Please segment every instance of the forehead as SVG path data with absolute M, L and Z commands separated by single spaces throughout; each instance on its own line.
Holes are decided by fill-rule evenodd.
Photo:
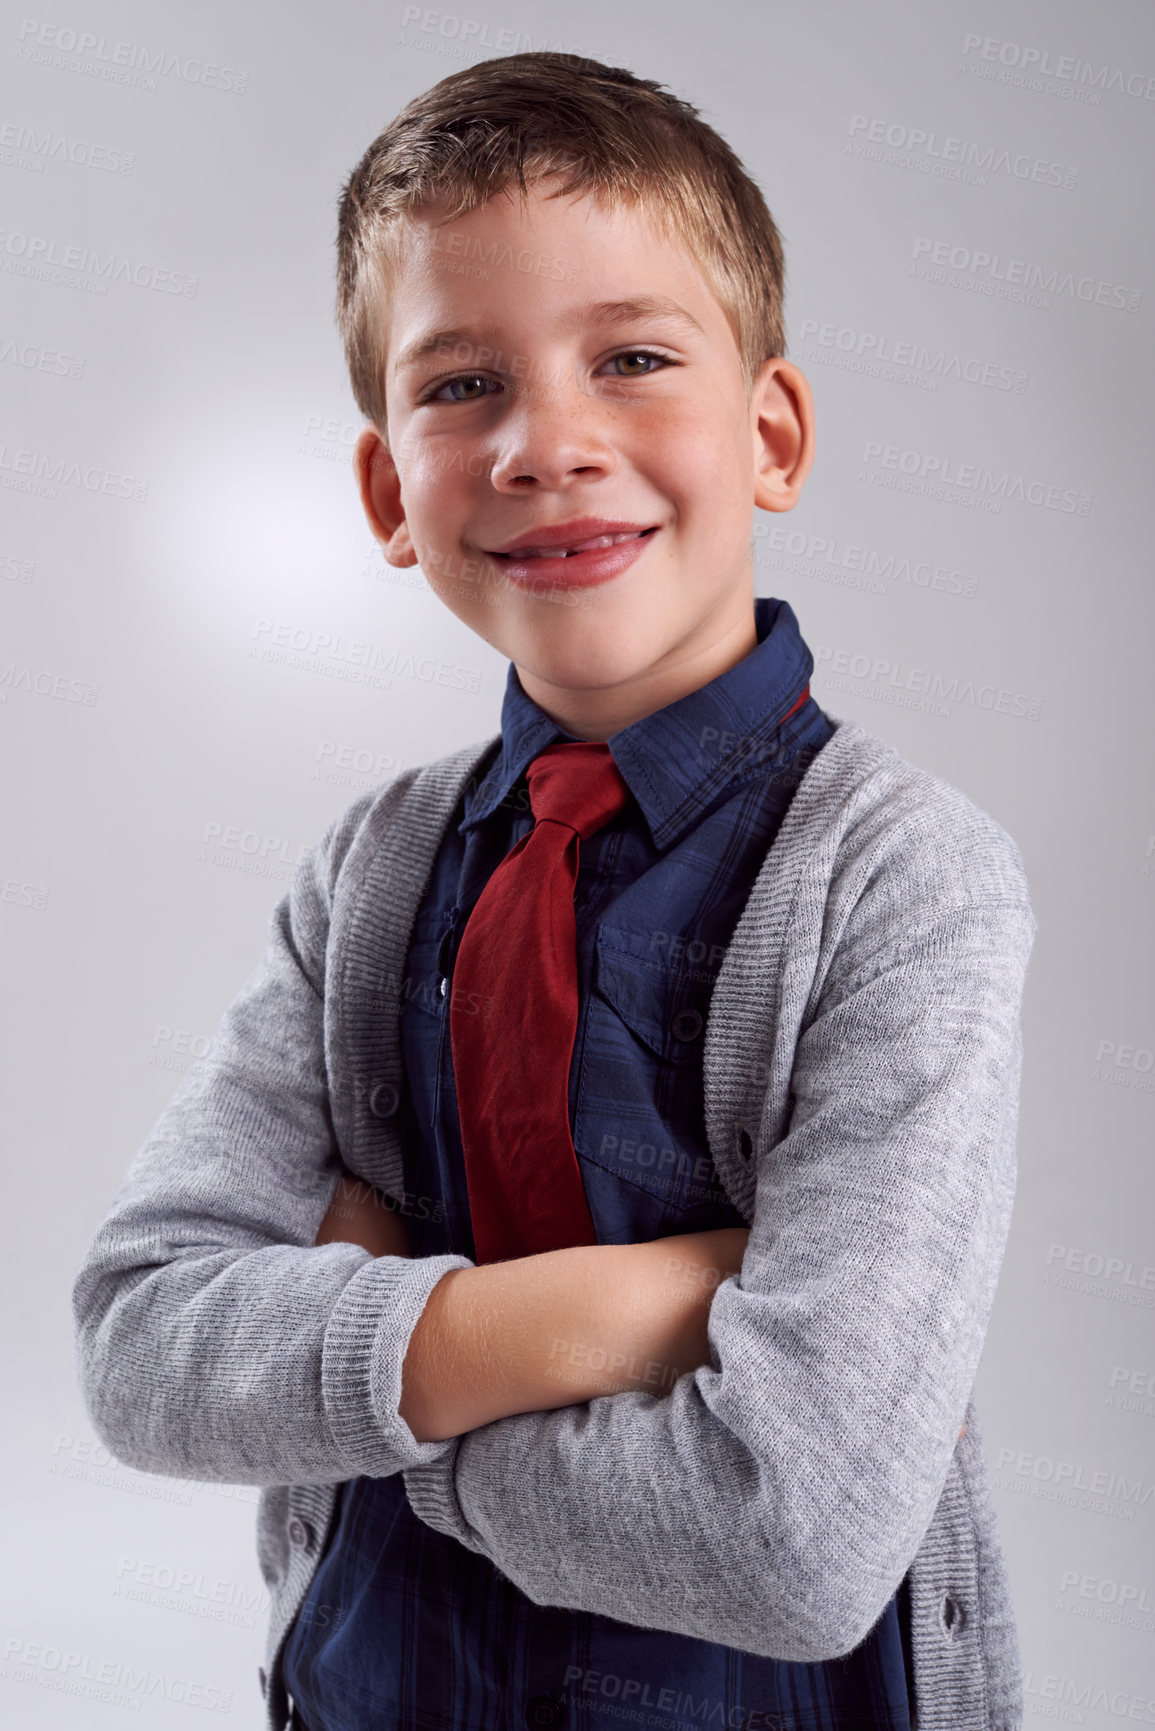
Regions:
M 424 209 L 405 219 L 390 299 L 392 370 L 415 364 L 440 332 L 453 337 L 463 325 L 551 325 L 564 333 L 597 320 L 660 318 L 708 336 L 730 328 L 710 283 L 680 234 L 664 235 L 652 211 L 641 201 L 613 206 L 589 194 L 548 197 L 547 187 L 534 183 L 523 200 L 515 187 L 464 214 L 448 217 L 437 206 Z

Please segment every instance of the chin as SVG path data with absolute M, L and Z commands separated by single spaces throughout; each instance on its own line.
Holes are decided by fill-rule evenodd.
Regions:
M 610 689 L 633 681 L 647 672 L 650 661 L 624 652 L 621 648 L 606 647 L 603 652 L 589 645 L 574 653 L 543 654 L 523 659 L 521 665 L 542 683 L 564 690 L 591 692 Z

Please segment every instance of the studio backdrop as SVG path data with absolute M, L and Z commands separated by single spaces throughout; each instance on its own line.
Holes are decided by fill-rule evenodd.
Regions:
M 75 1269 L 130 1160 L 264 949 L 268 916 L 302 855 L 355 798 L 396 774 L 498 731 L 508 662 L 447 611 L 419 571 L 390 568 L 366 528 L 349 461 L 360 427 L 333 318 L 336 205 L 343 179 L 399 106 L 459 66 L 532 48 L 579 52 L 660 80 L 701 108 L 761 185 L 786 244 L 788 350 L 817 399 L 817 461 L 796 511 L 754 515 L 755 592 L 788 599 L 815 654 L 814 694 L 830 714 L 858 721 L 991 812 L 1022 849 L 1039 926 L 1026 994 L 1018 1190 L 1009 1245 L 975 1392 L 1018 1615 L 1029 1713 L 1093 1727 L 1155 1722 L 1155 1331 L 1152 693 L 1152 324 L 1155 260 L 1149 198 L 1155 106 L 1155 21 L 1143 0 L 836 4 L 480 3 L 454 12 L 409 5 L 77 0 L 65 10 L 8 9 L 0 26 L 0 718 L 6 1268 L 0 1718 L 27 1731 L 120 1727 L 256 1726 L 267 1601 L 252 1540 L 257 1488 L 153 1478 L 113 1460 L 89 1427 L 76 1380 L 68 1296 Z

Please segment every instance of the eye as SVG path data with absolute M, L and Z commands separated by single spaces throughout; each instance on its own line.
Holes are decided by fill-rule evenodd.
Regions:
M 611 365 L 618 362 L 649 361 L 657 362 L 664 366 L 673 364 L 667 355 L 646 349 L 633 349 L 621 352 L 611 358 Z M 618 375 L 619 377 L 632 378 L 648 376 L 649 371 L 658 369 L 647 368 L 645 372 L 629 371 Z
M 480 374 L 461 374 L 448 380 L 421 399 L 422 402 L 445 401 L 464 403 L 476 402 L 487 392 L 483 390 L 466 394 L 445 397 L 442 393 L 453 390 L 458 386 L 480 386 L 497 385 L 497 381 Z

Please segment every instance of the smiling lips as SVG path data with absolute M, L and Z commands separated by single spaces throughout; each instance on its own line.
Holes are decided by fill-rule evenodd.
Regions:
M 537 591 L 548 567 L 550 589 L 596 586 L 624 573 L 640 556 L 660 527 L 586 516 L 553 525 L 541 525 L 502 547 L 487 550 L 513 582 Z
M 575 554 L 601 548 L 636 539 L 649 531 L 637 530 L 626 533 L 600 535 L 562 547 L 520 547 L 508 553 L 497 556 L 520 560 L 532 558 L 551 559 L 563 559 Z

